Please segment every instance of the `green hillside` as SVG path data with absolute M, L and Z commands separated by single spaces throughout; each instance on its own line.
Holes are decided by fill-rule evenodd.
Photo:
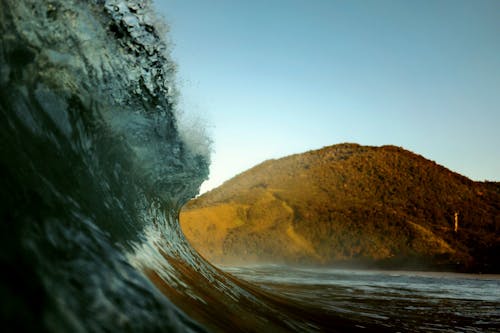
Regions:
M 492 272 L 500 272 L 500 184 L 491 182 L 474 182 L 416 154 L 394 146 L 372 147 L 349 144 L 341 144 L 265 162 L 237 176 L 215 189 L 190 202 L 181 213 L 181 225 L 187 237 L 198 251 L 209 260 L 221 264 L 261 263 L 265 262 L 316 265 L 392 268 L 437 269 Z M 455 219 L 459 227 L 455 232 Z

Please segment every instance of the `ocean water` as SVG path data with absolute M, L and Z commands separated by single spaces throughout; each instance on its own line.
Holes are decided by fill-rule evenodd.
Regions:
M 366 323 L 396 331 L 421 332 L 500 332 L 500 275 L 463 274 L 457 273 L 435 272 L 384 271 L 313 268 L 303 268 L 275 265 L 240 267 L 222 267 L 225 271 L 260 286 L 271 293 L 279 294 L 306 307 L 312 307 L 318 310 L 339 314 L 356 322 L 356 327 L 362 328 Z
M 152 9 L 150 1 L 122 0 L 2 0 L 0 4 L 0 221 L 0 317 L 2 332 L 369 332 L 414 331 L 414 323 L 436 314 L 426 310 L 433 301 L 447 305 L 438 295 L 412 303 L 399 299 L 409 287 L 402 286 L 399 295 L 374 283 L 348 287 L 340 285 L 325 287 L 311 281 L 331 281 L 313 273 L 316 279 L 301 282 L 252 280 L 263 276 L 258 271 L 233 270 L 231 274 L 208 263 L 189 245 L 181 231 L 178 219 L 180 207 L 197 193 L 208 172 L 210 150 L 198 129 L 191 129 L 178 119 L 175 65 L 170 58 L 165 26 Z M 461 307 L 449 307 L 446 313 L 459 319 L 462 329 L 492 331 L 498 328 L 498 300 L 463 298 Z M 406 307 L 400 316 L 389 316 L 391 307 Z M 373 293 L 372 303 L 362 301 L 367 293 Z M 448 301 L 455 305 L 459 298 L 450 297 Z M 269 271 L 267 277 L 271 280 L 276 272 Z M 452 330 L 452 321 L 447 321 L 448 329 Z

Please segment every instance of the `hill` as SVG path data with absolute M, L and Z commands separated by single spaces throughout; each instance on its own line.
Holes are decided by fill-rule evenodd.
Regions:
M 500 272 L 500 182 L 475 182 L 407 150 L 393 146 L 372 147 L 353 144 L 340 144 L 320 149 L 264 162 L 226 182 L 221 186 L 189 202 L 181 213 L 181 226 L 186 236 L 197 250 L 210 261 L 221 264 L 261 263 L 265 262 L 315 265 L 348 266 L 412 269 L 435 269 L 492 272 Z

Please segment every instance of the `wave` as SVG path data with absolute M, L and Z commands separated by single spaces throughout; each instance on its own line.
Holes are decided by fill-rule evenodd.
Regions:
M 149 1 L 99 0 L 2 0 L 0 10 L 0 126 L 1 216 L 0 263 L 3 269 L 1 285 L 3 328 L 11 328 L 15 331 L 86 332 L 142 332 L 265 331 L 316 331 L 334 318 L 336 327 L 353 327 L 348 320 L 303 308 L 222 272 L 202 259 L 186 241 L 178 223 L 179 210 L 186 201 L 197 194 L 200 184 L 207 178 L 210 148 L 205 137 L 192 138 L 178 121 L 176 108 L 175 65 L 170 59 L 168 45 L 164 39 L 165 28 L 152 11 Z

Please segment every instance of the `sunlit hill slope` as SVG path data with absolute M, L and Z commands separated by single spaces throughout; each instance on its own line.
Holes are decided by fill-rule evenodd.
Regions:
M 293 264 L 414 269 L 437 269 L 492 272 L 500 272 L 500 182 L 475 182 L 409 151 L 393 146 L 371 147 L 354 144 L 340 144 L 321 149 L 265 162 L 237 176 L 215 189 L 191 201 L 181 213 L 181 223 L 184 233 L 196 249 L 209 260 L 221 264 L 284 263 Z

